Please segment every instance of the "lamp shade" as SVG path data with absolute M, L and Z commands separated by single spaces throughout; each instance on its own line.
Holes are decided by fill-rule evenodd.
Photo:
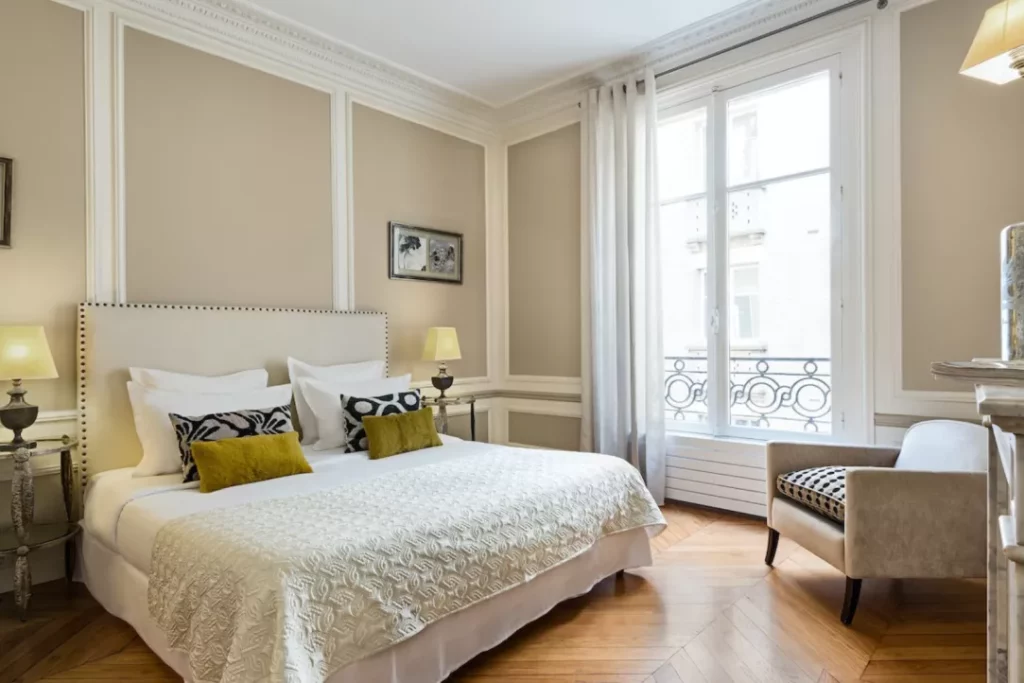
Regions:
M 964 75 L 1001 85 L 1024 77 L 1024 0 L 1004 0 L 987 10 L 977 34 L 960 72 Z
M 0 326 L 0 380 L 26 380 L 53 379 L 58 377 L 43 326 Z
M 461 353 L 455 327 L 432 327 L 428 331 L 423 353 L 423 361 L 444 361 L 461 359 Z

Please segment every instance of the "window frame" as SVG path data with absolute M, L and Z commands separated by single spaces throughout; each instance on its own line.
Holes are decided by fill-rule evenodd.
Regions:
M 781 439 L 805 441 L 873 440 L 869 420 L 872 405 L 868 353 L 867 301 L 864 291 L 864 214 L 861 171 L 864 167 L 864 49 L 860 32 L 847 31 L 659 91 L 659 123 L 701 107 L 707 107 L 707 164 L 708 268 L 713 276 L 706 281 L 709 294 L 705 327 L 708 344 L 708 420 L 703 429 L 680 429 L 671 418 L 667 422 L 670 443 L 688 445 L 689 440 L 709 438 L 752 443 Z M 720 244 L 726 233 L 727 212 L 720 210 L 728 196 L 726 169 L 728 153 L 725 131 L 728 101 L 827 70 L 831 81 L 831 154 L 829 169 L 832 189 L 831 282 L 832 431 L 829 435 L 780 431 L 730 425 L 728 390 L 729 378 L 728 309 L 729 284 L 728 243 Z M 758 184 L 779 180 L 767 177 Z M 718 329 L 714 329 L 716 304 Z

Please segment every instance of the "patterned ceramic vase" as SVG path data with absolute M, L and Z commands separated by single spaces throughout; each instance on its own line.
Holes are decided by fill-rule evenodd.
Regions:
M 1002 232 L 1001 249 L 1001 310 L 1002 332 L 1002 360 L 1024 360 L 1024 223 L 1007 226 Z

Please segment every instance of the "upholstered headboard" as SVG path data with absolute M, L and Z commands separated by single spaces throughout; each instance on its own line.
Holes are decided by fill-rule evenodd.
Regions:
M 387 315 L 380 313 L 229 307 L 135 304 L 81 304 L 79 308 L 78 377 L 79 430 L 82 478 L 105 470 L 136 465 L 142 457 L 126 388 L 129 367 L 144 367 L 206 375 L 220 375 L 251 368 L 267 368 L 271 385 L 288 383 L 286 360 L 289 355 L 317 365 L 387 359 Z

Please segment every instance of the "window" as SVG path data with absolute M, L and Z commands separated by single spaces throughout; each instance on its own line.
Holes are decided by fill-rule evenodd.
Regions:
M 669 429 L 768 439 L 779 431 L 828 435 L 840 431 L 833 401 L 838 395 L 833 370 L 842 361 L 841 229 L 838 152 L 834 148 L 840 121 L 836 105 L 840 81 L 836 62 L 825 61 L 715 90 L 710 95 L 661 109 L 658 157 L 664 291 L 665 400 Z

